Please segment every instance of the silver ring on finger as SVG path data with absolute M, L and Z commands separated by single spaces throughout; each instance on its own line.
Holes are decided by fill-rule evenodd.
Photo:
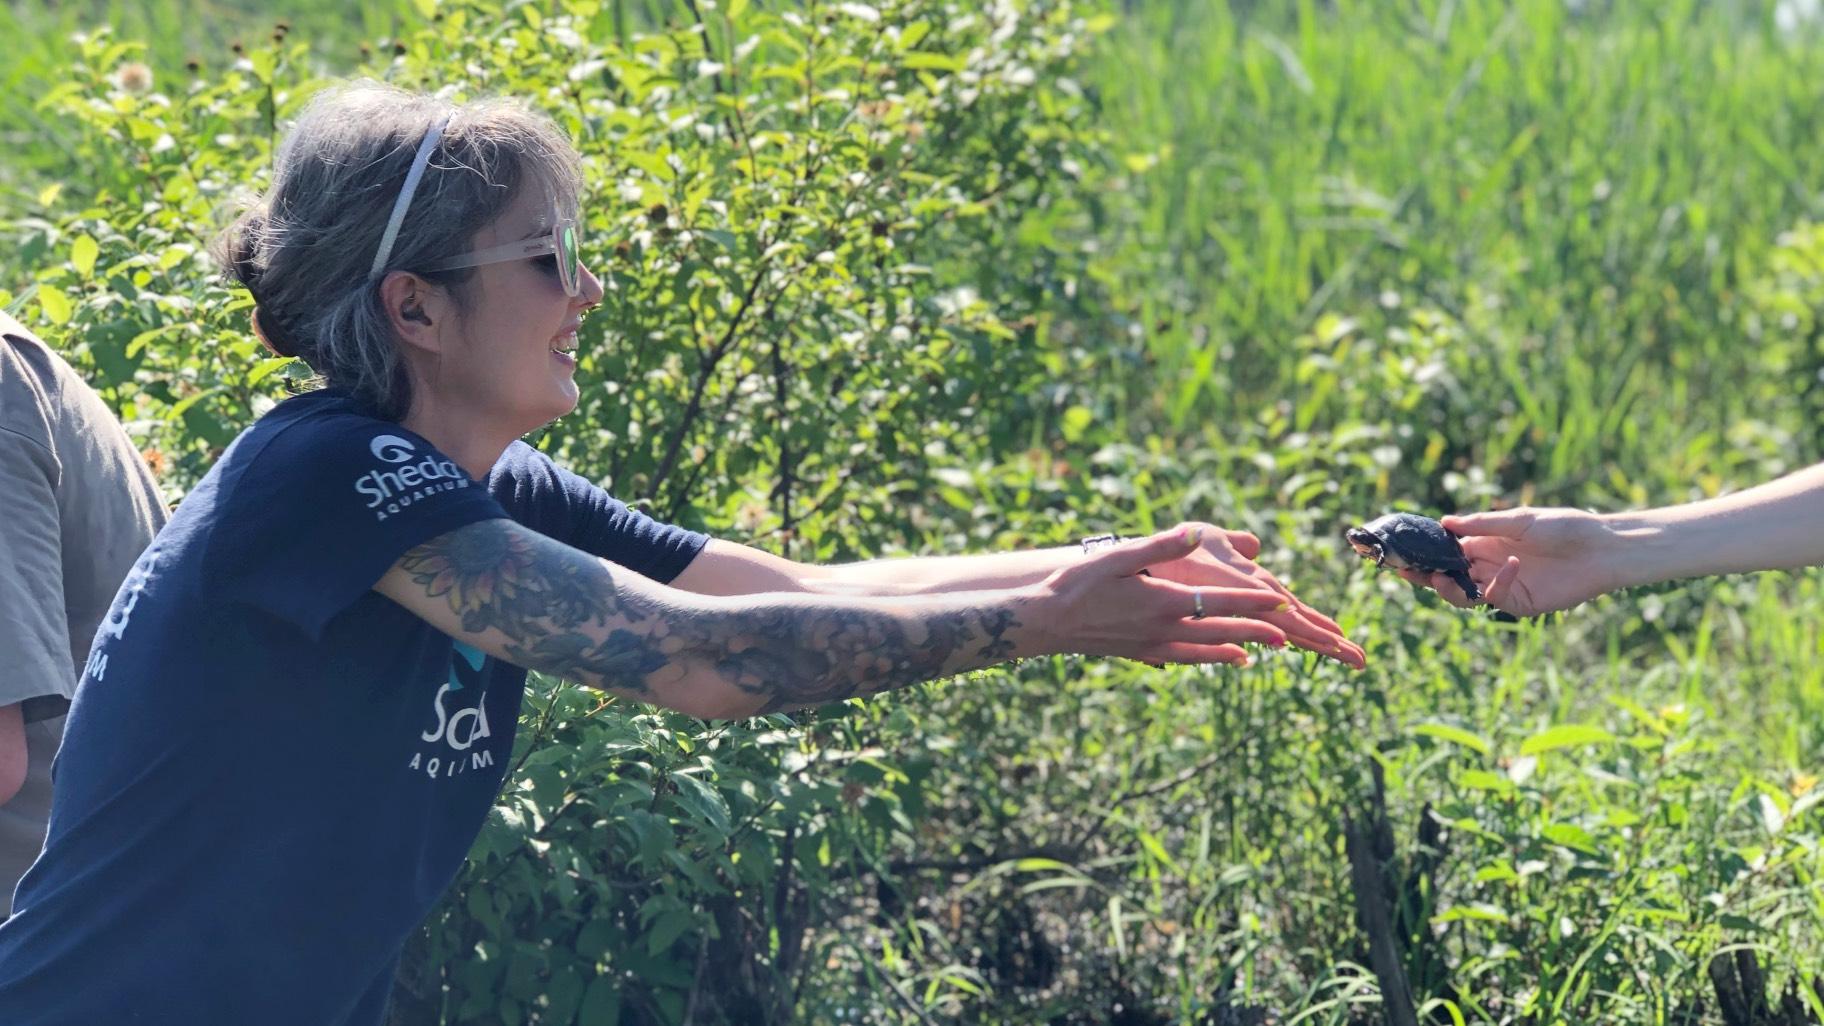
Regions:
M 1206 615 L 1205 611 L 1202 594 L 1200 589 L 1193 589 L 1193 605 L 1194 611 L 1191 619 L 1204 619 Z

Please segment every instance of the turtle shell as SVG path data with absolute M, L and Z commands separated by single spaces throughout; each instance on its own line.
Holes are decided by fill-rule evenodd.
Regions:
M 1347 532 L 1348 541 L 1364 556 L 1376 559 L 1377 564 L 1400 569 L 1410 569 L 1425 573 L 1444 573 L 1456 580 L 1473 600 L 1480 598 L 1479 592 L 1467 572 L 1471 564 L 1456 538 L 1435 519 L 1412 513 L 1391 513 Z

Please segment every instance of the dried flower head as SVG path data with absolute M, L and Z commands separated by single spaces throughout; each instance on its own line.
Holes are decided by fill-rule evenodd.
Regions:
M 127 93 L 136 94 L 146 93 L 152 87 L 153 79 L 152 71 L 146 64 L 139 62 L 127 62 L 117 67 L 112 80 L 115 87 Z

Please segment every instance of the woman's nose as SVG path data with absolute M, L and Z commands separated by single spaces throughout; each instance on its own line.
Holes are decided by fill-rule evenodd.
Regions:
M 580 280 L 577 299 L 582 305 L 592 307 L 598 305 L 603 297 L 604 289 L 600 280 L 587 265 L 579 265 Z

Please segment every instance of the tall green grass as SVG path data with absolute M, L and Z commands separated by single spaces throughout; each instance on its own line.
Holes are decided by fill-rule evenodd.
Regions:
M 1136 168 L 1129 219 L 1103 235 L 1130 268 L 1155 379 L 1170 385 L 1129 397 L 1146 421 L 1180 432 L 1199 424 L 1251 423 L 1292 402 L 1305 418 L 1299 429 L 1384 419 L 1388 409 L 1348 387 L 1326 395 L 1299 376 L 1300 338 L 1332 316 L 1351 320 L 1384 351 L 1398 347 L 1385 333 L 1413 308 L 1438 310 L 1460 326 L 1458 380 L 1449 391 L 1448 455 L 1491 474 L 1504 491 L 1564 500 L 1638 501 L 1683 498 L 1821 456 L 1783 444 L 1795 429 L 1794 383 L 1780 374 L 1781 341 L 1747 339 L 1740 320 L 1740 295 L 1778 231 L 1824 212 L 1824 147 L 1814 83 L 1824 78 L 1824 47 L 1775 32 L 1766 5 L 1680 1 L 1651 4 L 1303 2 L 1282 4 L 1174 3 L 1139 5 L 1123 20 L 1097 81 L 1119 143 Z

